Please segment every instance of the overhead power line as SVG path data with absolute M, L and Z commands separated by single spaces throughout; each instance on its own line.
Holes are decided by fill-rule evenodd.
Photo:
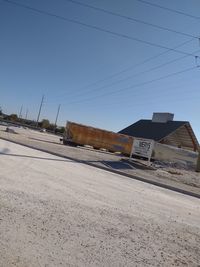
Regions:
M 109 84 L 104 85 L 95 89 L 93 88 L 89 90 L 83 90 L 85 91 L 78 90 L 76 91 L 81 91 L 81 92 L 73 94 L 66 93 L 68 98 L 69 96 L 78 97 L 84 95 L 88 93 L 92 93 L 96 91 L 97 91 L 110 87 L 114 85 L 125 81 L 134 77 L 141 76 L 139 75 L 146 74 L 153 71 L 161 68 L 165 66 L 173 63 L 183 59 L 189 56 L 182 56 L 177 58 L 166 62 L 158 65 L 147 70 L 136 73 L 127 77 L 113 82 Z M 64 97 L 66 94 L 61 94 L 63 95 L 57 96 L 58 97 Z M 192 53 L 196 53 L 200 52 L 200 50 L 197 50 Z M 92 86 L 88 86 L 88 87 L 82 89 L 87 89 L 91 87 Z M 124 72 L 123 70 L 122 72 L 118 72 L 118 74 Z M 198 66 L 198 64 L 196 61 L 196 66 Z M 117 75 L 115 75 L 113 73 L 112 77 Z M 96 83 L 93 84 L 96 85 Z
M 188 56 L 183 56 L 178 58 L 177 58 L 169 61 L 162 64 L 160 64 L 145 71 L 144 71 L 137 73 L 134 74 L 127 77 L 113 82 L 107 85 L 94 89 L 89 90 L 85 92 L 83 92 L 75 96 L 78 97 L 84 95 L 87 93 L 90 93 L 104 89 L 109 87 L 123 82 L 135 77 L 139 76 L 143 74 L 146 74 L 153 71 L 161 68 L 168 65 L 183 59 L 187 57 Z M 196 50 L 198 51 L 194 51 L 196 52 L 200 52 L 200 50 Z
M 102 82 L 104 82 L 124 73 L 134 69 L 147 63 L 157 58 L 170 52 L 172 51 L 168 50 L 163 52 L 162 52 L 146 59 L 134 65 L 129 67 L 122 70 L 109 75 L 103 78 L 89 84 L 79 89 L 78 91 L 81 91 L 89 88 L 98 84 Z M 191 39 L 186 41 L 174 47 L 174 48 L 178 48 L 183 46 L 194 40 L 193 38 Z M 197 62 L 197 59 L 195 59 L 195 62 Z M 63 94 L 62 95 L 63 97 Z M 69 97 L 69 94 L 68 95 Z
M 101 8 L 91 5 L 81 2 L 74 0 L 65 0 L 65 1 L 88 8 L 108 14 L 113 16 L 122 18 L 127 20 L 130 22 L 135 22 L 139 23 L 152 27 L 162 30 L 163 30 L 174 33 L 189 37 L 196 38 L 198 39 L 198 37 L 188 33 L 183 32 L 158 25 L 151 23 L 138 19 L 129 16 L 123 15 L 122 14 L 107 10 L 108 9 Z
M 2 0 L 6 3 L 7 3 L 20 7 L 45 15 L 53 17 L 61 20 L 79 25 L 96 30 L 98 31 L 107 33 L 111 35 L 120 37 L 126 39 L 134 41 L 145 44 L 150 46 L 155 47 L 162 49 L 168 50 L 181 54 L 190 56 L 195 57 L 196 55 L 172 48 L 170 48 L 166 46 L 150 42 L 151 41 L 145 40 L 144 40 L 134 37 L 124 34 L 115 32 L 101 27 L 85 23 L 77 20 L 71 19 L 42 10 L 26 5 L 9 0 Z
M 133 108 L 137 106 L 137 107 L 140 106 L 140 107 L 145 106 L 151 102 L 147 101 L 146 103 L 146 100 L 149 100 L 149 95 L 142 95 L 138 93 L 140 92 L 134 92 L 129 95 L 129 99 L 133 99 L 135 100 L 134 103 L 130 104 L 131 103 L 127 102 L 127 99 L 120 99 L 120 101 L 115 101 L 111 103 L 106 102 L 102 102 L 100 106 L 102 109 L 108 108 L 112 110 L 118 106 L 121 108 L 123 105 L 123 111 L 126 107 L 130 107 L 132 106 Z M 155 104 L 162 103 L 163 99 L 166 103 L 167 99 L 168 95 L 169 96 L 176 102 L 176 101 L 180 101 L 180 97 L 182 100 L 185 93 L 189 93 L 191 97 L 191 93 L 189 90 L 182 90 L 181 93 L 178 98 L 174 98 L 174 94 L 169 92 L 174 91 L 174 88 L 170 87 L 169 87 L 167 91 L 161 92 L 161 90 L 158 94 L 158 92 L 154 93 L 153 98 L 153 100 Z M 91 105 L 87 105 L 87 109 L 90 108 L 96 108 L 97 106 L 95 102 L 91 103 L 89 104 Z M 199 96 L 199 92 L 196 90 L 195 92 L 191 92 L 197 94 L 195 95 L 198 96 Z M 183 88 L 182 86 L 178 86 L 175 88 Z M 138 98 L 142 98 L 142 102 L 138 100 Z M 194 99 L 194 96 L 192 96 L 193 98 L 191 99 Z M 188 97 L 187 95 L 187 99 L 189 99 Z M 171 100 L 170 103 L 171 105 Z M 136 99 L 137 97 L 137 101 Z
M 150 2 L 149 2 L 145 0 L 136 0 L 136 1 L 152 6 L 162 9 L 175 13 L 180 14 L 178 15 L 183 15 L 191 18 L 200 20 L 200 17 L 198 16 L 197 16 L 184 12 L 170 8 L 166 7 Z
M 199 68 L 199 66 L 194 66 L 196 67 L 191 67 L 183 70 L 166 75 L 159 78 L 154 79 L 144 82 L 129 86 L 130 87 L 123 88 L 113 91 L 107 92 L 103 94 L 96 96 L 85 99 L 78 101 L 73 101 L 68 103 L 68 104 L 72 104 L 81 103 L 87 101 L 93 100 L 97 98 L 103 97 L 109 95 L 111 95 L 122 92 L 142 86 L 149 84 L 165 79 L 188 72 L 195 69 Z

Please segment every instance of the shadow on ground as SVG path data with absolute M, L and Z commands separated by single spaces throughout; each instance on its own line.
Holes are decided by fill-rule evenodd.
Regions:
M 40 157 L 32 156 L 17 154 L 11 154 L 5 153 L 1 151 L 0 150 L 0 155 L 7 156 L 17 157 L 26 158 L 38 159 L 43 160 L 55 161 L 68 162 L 72 162 L 72 160 L 59 159 L 51 158 Z
M 20 154 L 9 153 L 9 150 L 5 149 L 1 151 L 0 150 L 0 155 L 5 156 L 17 157 L 22 158 L 30 158 L 35 159 L 52 161 L 65 162 L 82 163 L 89 163 L 94 164 L 101 165 L 101 164 L 109 168 L 116 169 L 133 169 L 132 167 L 127 164 L 123 162 L 117 161 L 102 161 L 98 160 L 94 161 L 87 160 L 75 161 L 72 159 L 66 159 L 52 158 L 42 157 L 32 156 Z
M 105 166 L 113 169 L 118 169 L 116 170 L 121 169 L 121 170 L 128 169 L 136 169 L 125 162 L 119 161 L 101 161 L 101 163 L 105 165 Z
M 64 162 L 83 163 L 90 163 L 98 166 L 101 165 L 105 166 L 110 169 L 120 170 L 131 169 L 136 169 L 125 162 L 119 161 L 113 161 L 89 160 L 83 160 L 79 161 L 71 159 L 64 159 L 54 158 L 42 157 L 32 156 L 20 154 L 9 153 L 9 149 L 5 149 L 1 151 L 0 150 L 0 155 L 5 156 L 17 157 L 22 158 L 29 158 L 43 160 L 53 161 Z
M 125 162 L 131 166 L 136 169 L 145 170 L 156 170 L 156 168 L 154 168 L 151 166 L 146 165 L 141 163 L 140 162 L 126 159 L 122 159 L 123 162 Z
M 35 138 L 33 138 L 29 137 L 29 139 L 42 142 L 56 144 L 61 144 L 58 140 L 57 142 L 55 141 L 49 141 L 41 139 Z

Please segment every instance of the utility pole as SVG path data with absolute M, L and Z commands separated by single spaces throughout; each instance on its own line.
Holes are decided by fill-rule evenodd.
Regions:
M 56 130 L 56 126 L 59 114 L 60 110 L 61 104 L 59 104 L 56 117 L 54 128 L 54 133 Z
M 22 118 L 22 116 L 23 104 L 20 109 L 19 116 L 19 118 Z
M 44 96 L 43 94 L 42 99 L 40 105 L 37 119 L 36 126 L 37 128 L 38 126 L 38 124 L 40 116 L 42 106 L 44 102 Z
M 28 113 L 28 109 L 26 109 L 25 121 L 26 120 L 27 120 Z

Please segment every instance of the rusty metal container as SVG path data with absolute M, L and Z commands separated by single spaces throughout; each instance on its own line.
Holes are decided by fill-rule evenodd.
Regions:
M 105 149 L 112 152 L 120 152 L 127 155 L 130 155 L 132 147 L 133 141 L 133 137 L 113 132 L 84 125 L 73 122 L 68 121 L 66 125 L 66 128 L 65 133 L 63 138 L 63 142 L 64 144 L 75 145 L 88 145 L 93 147 L 96 149 Z

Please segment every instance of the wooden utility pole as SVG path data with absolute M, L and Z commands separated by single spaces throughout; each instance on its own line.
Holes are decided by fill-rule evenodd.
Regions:
M 60 110 L 61 105 L 59 104 L 57 113 L 54 126 L 54 132 L 56 132 L 56 129 L 58 117 Z
M 198 156 L 196 168 L 196 172 L 200 172 L 200 149 L 199 147 L 198 154 L 199 152 Z
M 23 104 L 20 109 L 19 116 L 19 118 L 22 118 L 22 116 Z
M 44 96 L 43 94 L 42 99 L 40 105 L 37 119 L 36 126 L 37 128 L 38 126 L 39 120 L 42 106 L 44 101 Z
M 25 121 L 26 120 L 27 120 L 28 113 L 28 109 L 26 109 Z

